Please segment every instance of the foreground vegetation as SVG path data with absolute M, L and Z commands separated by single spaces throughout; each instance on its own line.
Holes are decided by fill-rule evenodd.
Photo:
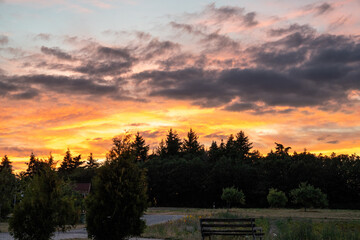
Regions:
M 265 239 L 294 240 L 355 240 L 360 239 L 360 211 L 324 210 L 313 210 L 306 212 L 289 209 L 233 209 L 229 210 L 219 209 L 212 210 L 198 209 L 150 209 L 148 213 L 185 214 L 189 214 L 182 219 L 148 227 L 142 236 L 166 239 L 173 239 L 184 240 L 201 239 L 201 235 L 199 227 L 199 219 L 206 217 L 226 218 L 247 217 L 256 217 L 256 225 L 263 228 L 266 235 Z M 211 239 L 234 239 L 218 236 Z
M 170 128 L 165 140 L 161 141 L 157 150 L 148 156 L 149 147 L 139 132 L 135 136 L 127 135 L 113 138 L 113 147 L 107 155 L 106 161 L 100 164 L 90 153 L 87 162 L 81 161 L 81 155 L 73 156 L 68 149 L 58 169 L 51 154 L 47 160 L 38 159 L 32 152 L 27 170 L 15 176 L 9 159 L 5 154 L 0 164 L 0 218 L 6 218 L 11 212 L 10 231 L 19 240 L 38 239 L 48 239 L 58 227 L 64 230 L 69 225 L 74 225 L 81 214 L 87 212 L 87 229 L 89 234 L 97 239 L 123 239 L 128 236 L 140 234 L 144 228 L 144 222 L 139 218 L 147 206 L 203 207 L 237 207 L 241 205 L 245 207 L 301 207 L 306 209 L 326 207 L 345 209 L 360 209 L 360 157 L 356 155 L 336 155 L 326 156 L 312 154 L 306 151 L 290 153 L 291 148 L 275 142 L 275 150 L 265 156 L 254 150 L 247 136 L 241 131 L 218 144 L 214 141 L 208 150 L 199 142 L 197 134 L 191 129 L 183 140 Z M 312 237 L 324 238 L 319 232 L 334 230 L 332 234 L 339 235 L 345 228 L 338 229 L 338 225 L 330 226 L 324 223 L 291 221 L 277 223 L 271 216 L 259 216 L 259 224 L 266 229 L 281 229 L 280 233 L 299 231 Z M 86 199 L 73 187 L 75 183 L 91 183 L 92 189 Z M 175 238 L 185 232 L 196 233 L 197 225 L 176 226 L 178 233 L 171 237 Z M 184 220 L 184 223 L 195 223 L 203 214 L 196 213 Z M 350 232 L 346 237 L 358 238 Z M 240 215 L 230 211 L 225 214 L 230 214 Z M 158 232 L 165 227 L 160 225 Z M 356 224 L 350 229 L 357 229 Z M 49 217 L 48 221 L 41 220 Z
M 346 210 L 312 209 L 306 212 L 302 210 L 294 209 L 246 209 L 242 208 L 224 209 L 177 208 L 149 208 L 145 214 L 184 215 L 182 219 L 152 226 L 147 227 L 141 237 L 180 240 L 201 240 L 201 235 L 199 225 L 199 219 L 206 217 L 221 217 L 225 218 L 244 217 L 256 217 L 256 225 L 262 227 L 267 239 L 276 240 L 274 239 L 285 240 L 283 239 L 300 240 L 356 240 L 360 239 L 360 211 Z M 2 230 L 6 229 L 7 223 L 1 223 Z M 222 239 L 219 237 L 212 239 Z

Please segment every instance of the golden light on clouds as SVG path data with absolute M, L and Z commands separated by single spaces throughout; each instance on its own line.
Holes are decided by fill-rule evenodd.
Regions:
M 81 154 L 83 160 L 92 152 L 96 158 L 104 159 L 113 137 L 126 132 L 135 133 L 139 130 L 153 151 L 172 127 L 183 139 L 191 127 L 199 136 L 199 141 L 207 147 L 214 141 L 226 140 L 228 136 L 243 130 L 262 154 L 268 153 L 278 142 L 291 147 L 293 151 L 301 151 L 305 148 L 313 153 L 360 153 L 360 92 L 359 81 L 360 71 L 359 4 L 356 0 L 323 2 L 312 0 L 305 3 L 297 1 L 275 1 L 213 3 L 208 1 L 177 4 L 170 1 L 165 3 L 156 0 L 133 3 L 119 2 L 69 4 L 64 2 L 27 1 L 1 2 L 3 19 L 0 37 L 0 154 L 9 156 L 18 170 L 23 169 L 32 151 L 40 158 L 46 158 L 51 152 L 57 161 L 61 161 L 68 147 L 74 154 Z M 155 12 L 146 10 L 156 5 L 160 7 Z M 54 26 L 49 18 L 54 18 L 59 25 Z M 59 5 L 63 12 L 59 15 Z

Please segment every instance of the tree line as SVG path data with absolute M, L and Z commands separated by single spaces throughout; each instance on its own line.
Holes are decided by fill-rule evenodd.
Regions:
M 275 148 L 265 155 L 254 149 L 252 143 L 242 130 L 220 142 L 213 141 L 208 150 L 199 142 L 197 133 L 191 129 L 182 140 L 174 129 L 170 129 L 155 151 L 149 155 L 149 146 L 139 132 L 133 136 L 128 136 L 128 143 L 125 147 L 122 138 L 117 137 L 113 139 L 113 150 L 107 154 L 107 158 L 117 155 L 132 161 L 142 169 L 146 170 L 148 188 L 147 192 L 150 206 L 199 207 L 223 207 L 227 204 L 220 198 L 224 188 L 233 187 L 242 191 L 246 197 L 245 207 L 269 207 L 267 199 L 270 189 L 275 189 L 283 192 L 289 197 L 291 191 L 303 183 L 316 187 L 326 194 L 330 208 L 337 208 L 360 209 L 360 156 L 344 154 L 338 155 L 334 153 L 329 156 L 320 154 L 316 155 L 307 151 L 290 153 L 291 147 L 287 147 L 279 143 L 275 143 Z M 55 169 L 55 162 L 51 155 L 45 160 L 36 158 L 35 154 L 31 154 L 26 170 L 15 176 L 12 170 L 11 162 L 5 154 L 0 165 L 0 189 L 2 193 L 0 197 L 0 215 L 5 216 L 12 208 L 15 202 L 21 198 L 21 193 L 29 180 L 43 170 L 47 166 L 54 169 L 59 177 L 65 181 L 74 182 L 91 182 L 104 164 L 95 159 L 91 153 L 84 161 L 81 155 L 74 156 L 68 149 L 59 167 Z M 295 203 L 289 201 L 286 207 L 296 207 Z

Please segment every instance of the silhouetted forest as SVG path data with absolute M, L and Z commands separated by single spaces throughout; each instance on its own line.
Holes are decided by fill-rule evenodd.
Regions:
M 197 134 L 191 128 L 185 138 L 181 139 L 174 130 L 170 129 L 164 140 L 161 141 L 157 149 L 149 155 L 149 147 L 139 132 L 133 138 L 132 143 L 125 148 L 116 145 L 122 145 L 121 137 L 113 138 L 114 149 L 122 149 L 121 155 L 132 159 L 147 171 L 149 202 L 153 206 L 192 207 L 222 207 L 226 205 L 221 199 L 222 190 L 227 187 L 234 187 L 242 190 L 246 198 L 245 207 L 268 207 L 267 196 L 271 187 L 284 192 L 288 195 L 291 190 L 297 188 L 302 181 L 321 189 L 327 195 L 330 208 L 360 209 L 360 157 L 356 155 L 316 155 L 306 151 L 300 153 L 290 152 L 291 148 L 275 142 L 274 150 L 264 155 L 254 149 L 251 142 L 242 130 L 217 144 L 214 140 L 207 150 L 198 140 Z M 66 180 L 74 182 L 90 182 L 102 164 L 90 154 L 86 160 L 81 161 L 81 154 L 74 157 L 68 149 L 60 166 L 57 170 L 58 174 Z M 44 164 L 54 167 L 55 163 L 51 155 L 48 160 L 41 160 L 31 154 L 27 170 L 17 176 L 18 181 L 28 178 L 42 170 Z M 7 159 L 4 164 L 9 166 L 11 162 Z M 290 201 L 286 207 L 294 207 Z M 2 163 L 0 170 L 5 168 Z M 21 184 L 16 189 L 21 189 Z

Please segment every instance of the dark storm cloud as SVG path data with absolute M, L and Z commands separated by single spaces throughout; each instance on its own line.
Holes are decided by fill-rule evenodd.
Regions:
M 82 73 L 91 76 L 117 76 L 130 70 L 134 63 L 138 61 L 135 57 L 133 57 L 130 50 L 126 48 L 121 48 L 101 46 L 91 46 L 82 50 L 88 55 L 80 59 L 81 63 L 82 62 L 80 66 L 73 68 L 74 71 Z
M 1 76 L 0 74 L 0 96 L 4 97 L 12 92 L 16 92 L 19 88 L 13 83 L 9 82 L 5 76 Z
M 22 77 L 21 76 L 20 81 L 27 84 L 32 84 L 39 85 L 44 88 L 58 93 L 75 93 L 89 95 L 100 95 L 98 96 L 105 95 L 114 93 L 118 90 L 112 85 L 107 85 L 101 82 L 97 82 L 93 80 L 82 78 L 71 78 L 64 76 L 35 75 L 32 76 Z
M 218 86 L 215 76 L 219 74 L 215 71 L 204 71 L 203 69 L 189 68 L 171 71 L 148 71 L 133 75 L 133 78 L 137 80 L 139 83 L 144 82 L 151 86 L 152 92 L 151 90 L 150 96 L 165 96 L 170 98 L 179 99 L 202 100 L 197 102 L 198 105 L 207 106 L 215 104 L 217 106 L 225 102 L 230 101 L 230 97 L 225 95 L 218 94 L 219 91 L 224 91 Z
M 247 69 L 245 70 L 237 69 L 218 71 L 219 72 L 190 68 L 177 71 L 152 71 L 134 75 L 134 79 L 143 80 L 147 79 L 149 85 L 152 85 L 152 89 L 151 96 L 162 96 L 175 99 L 187 99 L 194 100 L 195 104 L 203 106 L 220 106 L 228 103 L 236 97 L 240 97 L 242 101 L 249 103 L 259 101 L 263 101 L 268 105 L 277 106 L 275 105 L 286 106 L 303 106 L 316 105 L 330 97 L 328 95 L 322 96 L 317 96 L 320 90 L 315 88 L 309 89 L 306 82 L 299 81 L 285 74 L 281 74 L 275 71 L 259 69 Z
M 254 110 L 258 108 L 258 106 L 256 104 L 252 103 L 233 103 L 235 104 L 231 104 L 231 105 L 226 107 L 225 110 L 234 111 L 239 111 Z
M 161 40 L 146 33 L 121 33 L 136 39 L 124 46 L 103 46 L 91 39 L 86 40 L 75 37 L 66 37 L 66 42 L 87 44 L 83 48 L 72 51 L 72 56 L 59 48 L 40 48 L 44 54 L 54 56 L 61 60 L 77 60 L 72 62 L 64 61 L 48 62 L 44 55 L 38 59 L 25 60 L 31 68 L 72 72 L 78 77 L 42 75 L 32 75 L 4 77 L 0 80 L 0 95 L 14 99 L 29 99 L 39 96 L 44 92 L 80 95 L 108 97 L 119 100 L 149 100 L 159 96 L 168 99 L 188 100 L 201 107 L 216 107 L 230 111 L 244 111 L 254 114 L 286 114 L 295 111 L 297 107 L 316 107 L 325 111 L 334 111 L 349 103 L 348 92 L 352 90 L 360 90 L 360 44 L 358 38 L 342 35 L 321 34 L 309 25 L 292 24 L 281 28 L 273 28 L 267 32 L 271 39 L 263 38 L 263 43 L 245 44 L 240 45 L 240 40 L 234 39 L 235 33 L 223 34 L 221 28 L 230 22 L 241 29 L 258 25 L 255 12 L 247 12 L 242 8 L 225 6 L 220 8 L 211 3 L 204 11 L 191 15 L 185 23 L 173 22 L 168 24 L 177 31 L 178 40 Z M 325 3 L 309 6 L 307 11 L 311 13 L 324 14 L 332 10 L 331 4 Z M 184 50 L 181 41 L 184 34 L 194 40 L 196 51 Z M 157 65 L 149 70 L 140 72 L 143 66 L 152 66 Z
M 115 98 L 124 93 L 117 83 L 109 83 L 101 81 L 102 80 L 96 81 L 91 79 L 81 78 L 72 78 L 64 76 L 38 75 L 29 75 L 27 76 L 22 76 L 4 77 L 0 81 L 0 95 L 4 96 L 8 96 L 13 99 L 31 99 L 37 96 L 41 93 L 50 92 L 72 95 L 76 95 L 99 96 L 97 97 L 106 96 Z
M 327 48 L 325 48 L 320 51 L 316 53 L 312 59 L 312 62 L 325 63 L 345 64 L 347 63 L 360 62 L 360 44 L 351 44 L 353 43 L 343 44 L 340 43 L 335 46 L 330 46 Z
M 72 56 L 69 54 L 63 51 L 56 47 L 54 48 L 50 48 L 43 46 L 41 48 L 41 52 L 47 55 L 52 55 L 60 59 L 67 60 L 72 60 Z
M 25 91 L 20 93 L 16 93 L 11 96 L 14 99 L 19 100 L 23 100 L 32 99 L 39 95 L 39 91 L 36 89 L 28 89 Z
M 308 106 L 317 107 L 325 111 L 341 110 L 341 106 L 349 102 L 347 95 L 349 90 L 360 90 L 360 45 L 355 38 L 348 36 L 318 35 L 310 31 L 294 31 L 274 42 L 269 42 L 259 46 L 250 48 L 245 51 L 253 57 L 254 68 L 241 68 L 210 70 L 201 67 L 186 67 L 176 70 L 162 70 L 146 71 L 132 76 L 137 82 L 148 84 L 150 92 L 148 96 L 162 96 L 167 98 L 192 100 L 193 104 L 199 105 L 203 107 L 222 107 L 230 111 L 248 111 L 254 114 L 283 113 L 292 113 L 295 107 L 304 107 Z M 282 110 L 274 110 L 275 106 L 289 107 Z M 240 99 L 240 101 L 230 104 L 235 99 Z M 260 108 L 258 102 L 264 103 Z
M 7 36 L 4 35 L 0 35 L 0 45 L 4 45 L 8 44 L 9 40 Z
M 306 58 L 306 55 L 307 51 L 303 49 L 291 51 L 272 51 L 268 52 L 263 50 L 259 49 L 256 49 L 256 52 L 253 52 L 255 59 L 256 63 L 267 67 L 284 68 L 288 66 L 292 66 L 299 63 L 303 62 Z
M 274 114 L 286 114 L 295 111 L 295 109 L 293 108 L 289 108 L 281 110 L 277 110 L 261 106 L 257 105 L 253 103 L 246 103 L 240 102 L 242 103 L 234 103 L 224 108 L 225 110 L 230 111 L 240 112 L 245 111 L 254 115 Z

